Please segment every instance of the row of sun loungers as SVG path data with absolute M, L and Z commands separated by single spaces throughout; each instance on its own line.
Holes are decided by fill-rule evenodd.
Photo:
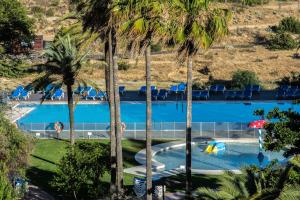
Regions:
M 27 100 L 30 96 L 32 92 L 32 91 L 30 87 L 26 87 L 26 89 L 22 86 L 21 85 L 19 86 L 14 90 L 12 91 L 11 95 L 11 99 L 16 100 Z
M 281 85 L 278 89 L 276 97 L 278 99 L 299 99 L 300 97 L 300 87 L 297 85 L 291 85 L 293 86 L 287 85 Z

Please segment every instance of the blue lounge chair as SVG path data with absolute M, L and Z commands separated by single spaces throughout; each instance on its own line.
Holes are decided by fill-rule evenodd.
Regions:
M 165 89 L 160 89 L 159 93 L 158 94 L 158 99 L 163 100 L 165 100 L 166 99 L 168 95 L 168 91 Z
M 296 92 L 296 89 L 290 89 L 286 92 L 285 97 L 288 99 L 293 99 Z
M 139 94 L 142 95 L 146 94 L 146 86 L 141 86 L 140 91 L 139 89 Z
M 202 99 L 203 99 L 207 100 L 209 97 L 209 91 L 207 90 L 203 90 L 205 91 L 201 91 L 200 94 L 199 98 Z
M 284 90 L 278 90 L 277 95 L 276 93 L 276 98 L 279 99 L 284 99 L 285 97 L 286 91 Z
M 101 100 L 106 100 L 107 99 L 107 95 L 106 92 L 104 92 L 100 90 L 97 95 L 97 99 L 98 98 Z
M 244 91 L 237 91 L 235 95 L 235 99 L 243 99 L 244 97 Z
M 124 96 L 126 91 L 125 88 L 125 86 L 119 86 L 119 91 L 120 95 Z
M 23 92 L 24 88 L 22 85 L 18 85 L 20 86 L 17 86 L 16 90 L 21 92 L 22 90 Z
M 51 84 L 48 84 L 44 90 L 44 94 L 46 94 L 50 92 L 54 87 L 54 85 L 50 83 Z
M 21 94 L 19 90 L 15 90 L 13 91 L 12 91 L 11 95 L 11 99 L 15 100 L 19 100 L 20 94 Z
M 87 94 L 86 99 L 90 99 L 95 100 L 97 96 L 97 91 L 95 89 L 91 89 Z
M 151 90 L 151 95 L 152 99 L 157 100 L 158 96 L 158 91 L 156 88 L 155 90 Z
M 251 100 L 252 98 L 252 91 L 248 90 L 245 90 L 243 96 L 244 94 L 243 98 L 246 99 Z
M 223 95 L 226 89 L 224 85 L 217 85 L 216 92 L 223 93 Z
M 169 90 L 170 94 L 175 93 L 177 93 L 178 89 L 178 86 L 176 85 L 171 85 Z
M 257 94 L 260 93 L 261 89 L 260 85 L 253 85 L 252 88 L 251 92 L 252 90 L 252 92 Z
M 226 95 L 226 99 L 234 99 L 236 95 L 236 91 L 228 91 Z
M 81 86 L 78 86 L 76 90 L 75 89 L 74 94 L 76 94 L 80 95 L 84 92 L 85 88 Z
M 294 95 L 295 98 L 298 99 L 300 98 L 300 90 L 299 89 L 297 90 L 296 91 Z
M 178 85 L 177 92 L 184 93 L 186 89 L 186 84 L 185 83 L 181 83 L 179 84 Z
M 253 87 L 252 85 L 248 85 L 245 87 L 245 91 L 252 91 Z
M 211 92 L 215 92 L 216 94 L 218 86 L 216 85 L 212 85 L 212 87 L 211 85 L 209 89 Z
M 56 99 L 60 100 L 64 97 L 64 93 L 62 89 L 60 88 L 58 88 L 58 90 L 57 88 L 51 97 L 51 100 L 55 100 Z
M 289 85 L 280 85 L 279 88 L 279 90 L 285 91 L 285 92 L 289 89 Z
M 289 87 L 291 88 L 289 89 L 295 90 L 295 92 L 298 88 L 299 90 L 298 85 L 293 85 Z
M 22 100 L 27 100 L 28 99 L 30 94 L 29 93 L 27 90 L 22 90 L 20 93 L 20 98 L 24 99 Z
M 197 91 L 199 90 L 196 91 L 192 91 L 192 98 L 195 99 L 199 99 L 200 97 L 201 91 Z

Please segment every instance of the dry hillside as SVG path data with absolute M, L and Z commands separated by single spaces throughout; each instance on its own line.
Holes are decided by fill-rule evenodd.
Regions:
M 217 6 L 228 7 L 234 11 L 234 16 L 230 28 L 230 35 L 220 42 L 216 44 L 208 51 L 199 53 L 195 58 L 194 75 L 195 81 L 203 83 L 207 82 L 209 76 L 198 72 L 204 67 L 208 67 L 213 78 L 219 80 L 230 80 L 233 72 L 239 69 L 255 71 L 265 88 L 274 88 L 276 81 L 292 72 L 300 72 L 300 60 L 291 57 L 296 51 L 271 51 L 260 45 L 255 43 L 257 35 L 267 35 L 269 26 L 277 24 L 283 17 L 292 16 L 299 18 L 300 14 L 298 7 L 297 1 L 274 2 L 262 6 L 248 7 L 243 8 L 234 4 L 220 4 Z M 155 55 L 152 58 L 153 80 L 158 86 L 165 87 L 174 82 L 185 81 L 186 70 L 184 64 L 178 61 L 176 53 L 164 53 Z M 44 6 L 44 10 L 54 9 L 53 16 L 49 17 L 44 15 L 43 21 L 37 20 L 36 27 L 37 34 L 43 34 L 47 40 L 51 40 L 58 28 L 65 22 L 61 22 L 60 18 L 68 12 L 67 0 L 23 0 L 29 10 L 34 6 Z M 137 59 L 123 60 L 132 66 L 126 71 L 121 71 L 120 76 L 121 83 L 131 88 L 137 88 L 144 83 L 144 60 L 142 56 Z M 103 87 L 103 79 L 104 75 L 103 70 L 99 70 L 99 65 L 98 61 L 89 61 L 88 66 L 83 69 L 82 77 L 94 81 Z M 32 79 L 32 75 L 21 80 L 13 80 L 2 79 L 3 87 L 11 87 L 19 83 L 28 82 Z M 32 18 L 37 16 L 31 13 Z

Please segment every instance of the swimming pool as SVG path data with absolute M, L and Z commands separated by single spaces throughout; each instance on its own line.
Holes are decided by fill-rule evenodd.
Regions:
M 263 109 L 267 112 L 275 107 L 279 107 L 280 109 L 285 110 L 292 108 L 297 111 L 300 111 L 300 105 L 295 105 L 287 102 L 283 103 L 273 102 L 252 102 L 246 104 L 242 102 L 193 102 L 192 108 L 193 112 L 192 118 L 193 122 L 239 122 L 248 123 L 253 120 L 258 119 L 258 117 L 253 115 L 254 110 L 259 109 Z M 68 108 L 66 104 L 44 104 L 35 106 L 35 109 L 25 116 L 18 120 L 19 123 L 51 123 L 59 121 L 65 123 L 69 122 L 68 117 Z M 153 114 L 153 122 L 185 122 L 186 116 L 186 102 L 153 102 L 152 110 Z M 75 123 L 109 123 L 109 107 L 107 103 L 100 103 L 98 104 L 78 104 L 75 109 Z M 122 121 L 126 123 L 141 122 L 145 122 L 145 115 L 146 107 L 145 102 L 121 102 L 121 115 Z
M 198 170 L 238 170 L 244 166 L 253 165 L 260 166 L 257 158 L 259 148 L 257 143 L 226 143 L 226 149 L 224 153 L 219 155 L 205 153 L 204 150 L 207 145 L 202 143 L 198 143 L 192 146 L 192 168 Z M 173 169 L 178 168 L 182 165 L 185 165 L 185 146 L 182 147 L 168 150 L 157 153 L 153 158 L 155 160 L 165 165 L 165 170 L 169 170 Z M 271 162 L 269 161 L 276 159 L 280 162 L 284 162 L 286 159 L 282 154 L 282 152 L 276 152 L 264 151 L 264 160 L 261 166 L 265 166 Z

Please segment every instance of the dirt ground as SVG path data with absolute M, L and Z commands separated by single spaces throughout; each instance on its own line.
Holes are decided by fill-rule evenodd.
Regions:
M 296 50 L 282 51 L 271 51 L 260 45 L 255 43 L 257 35 L 265 35 L 269 34 L 268 27 L 277 24 L 283 17 L 292 16 L 300 18 L 300 14 L 297 1 L 293 1 L 277 2 L 273 1 L 266 5 L 244 8 L 235 4 L 219 4 L 216 6 L 227 7 L 233 10 L 233 19 L 230 28 L 230 34 L 221 41 L 217 43 L 210 49 L 195 56 L 194 63 L 194 81 L 203 83 L 207 82 L 210 74 L 215 80 L 230 80 L 233 73 L 238 69 L 254 71 L 258 76 L 262 84 L 267 90 L 276 87 L 275 82 L 285 76 L 287 76 L 292 72 L 300 72 L 300 59 L 295 59 L 292 57 Z M 186 72 L 185 63 L 178 62 L 176 51 L 173 53 L 163 53 L 152 56 L 152 75 L 154 84 L 160 87 L 167 87 L 171 84 L 186 80 Z M 128 62 L 131 67 L 126 71 L 120 71 L 119 77 L 120 83 L 125 85 L 131 89 L 136 89 L 145 83 L 144 58 L 141 56 L 136 59 L 128 59 L 123 61 Z M 88 65 L 82 70 L 81 77 L 93 81 L 103 88 L 104 86 L 104 72 L 98 61 L 90 61 Z M 38 34 L 44 34 L 46 39 L 51 39 L 60 23 L 59 18 L 66 13 L 67 7 L 65 4 L 61 4 L 55 16 L 47 19 L 47 23 L 43 29 L 37 28 Z M 31 81 L 36 76 L 32 76 L 19 79 L 11 80 L 0 78 L 1 84 L 0 89 L 11 88 L 18 84 L 23 84 Z M 209 75 L 205 75 L 199 72 L 205 66 L 211 71 Z M 27 5 L 34 5 L 34 2 L 39 0 L 26 0 L 32 3 Z M 38 23 L 37 27 L 42 27 Z

